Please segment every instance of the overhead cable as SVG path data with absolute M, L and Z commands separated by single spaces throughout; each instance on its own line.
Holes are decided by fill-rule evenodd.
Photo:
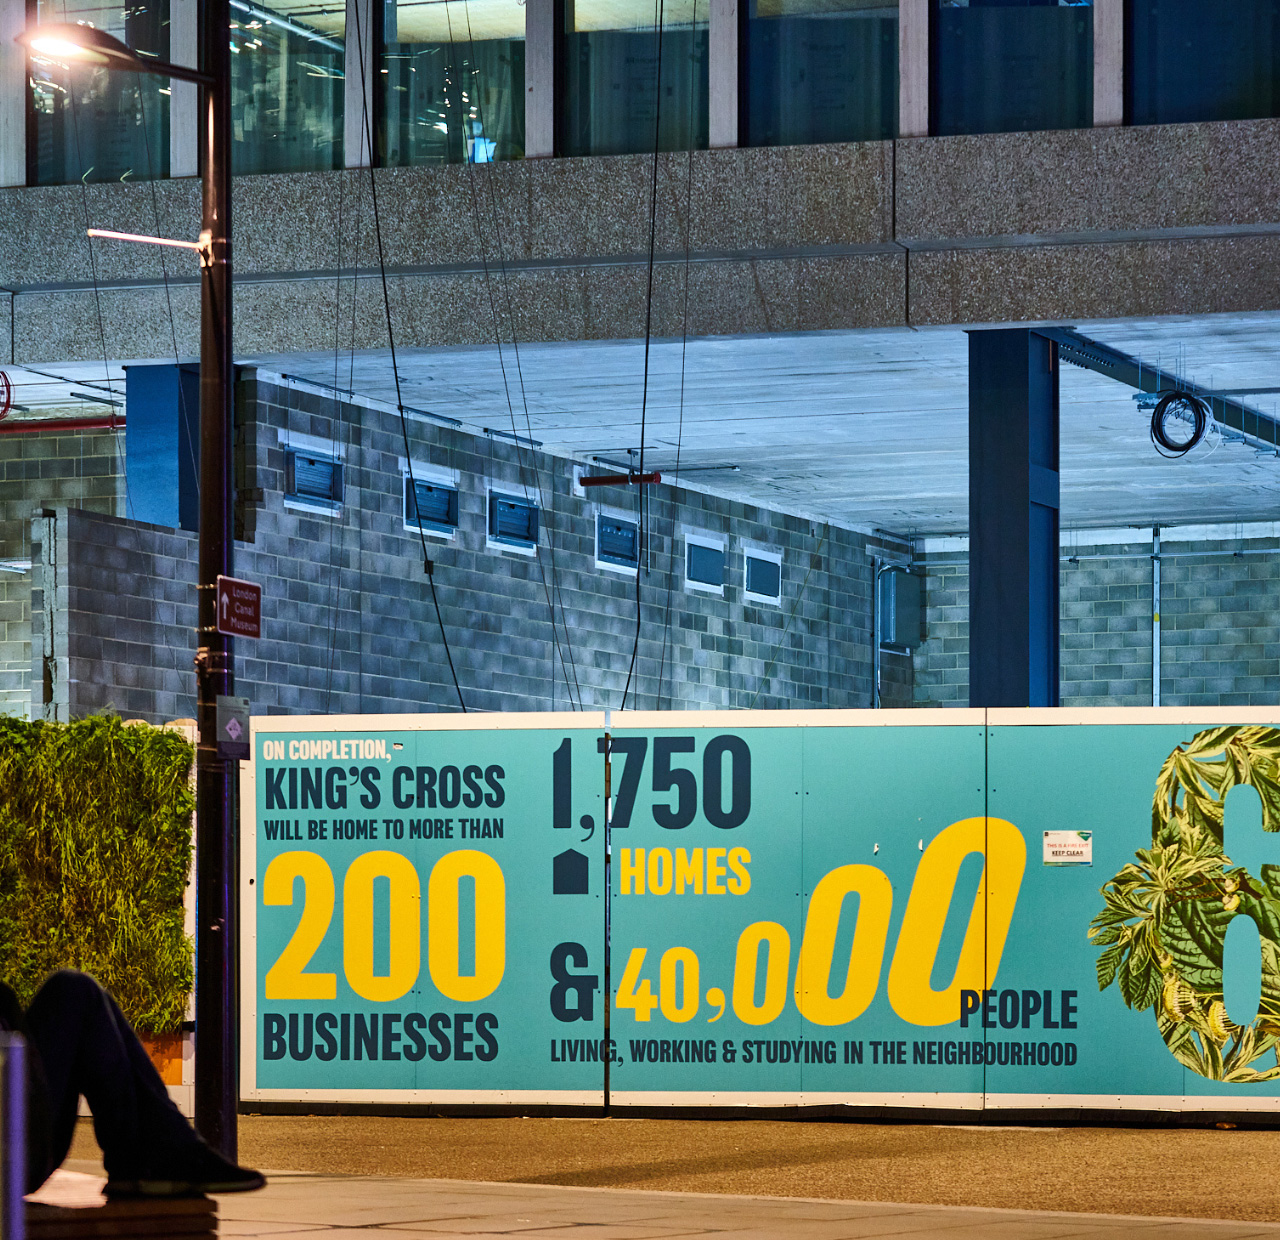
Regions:
M 1176 389 L 1163 395 L 1154 407 L 1150 425 L 1151 440 L 1157 451 L 1167 458 L 1182 458 L 1200 443 L 1212 421 L 1206 402 L 1190 392 Z M 1172 420 L 1191 424 L 1190 434 L 1182 438 L 1169 434 L 1169 424 Z
M 361 25 L 361 5 L 357 4 L 352 7 L 355 18 L 358 58 L 361 70 L 362 130 L 367 146 L 369 178 L 381 283 L 398 412 L 400 420 L 410 491 L 414 498 L 425 573 L 427 577 L 443 646 L 451 676 L 462 712 L 467 714 L 467 708 L 458 679 L 443 620 L 434 579 L 434 566 L 429 556 L 421 516 L 416 503 L 416 488 L 395 347 L 393 323 L 389 297 L 384 246 L 381 231 L 375 172 L 372 157 L 374 146 L 368 103 L 369 91 L 365 66 L 366 62 L 364 37 Z
M 547 566 L 543 564 L 540 546 L 534 546 L 551 625 L 553 646 L 560 665 L 571 707 L 582 710 L 581 692 L 571 637 L 557 572 L 554 517 L 555 483 L 550 486 L 551 506 L 546 502 L 537 461 L 530 453 L 527 463 L 520 447 L 539 449 L 542 443 L 534 438 L 525 387 L 508 272 L 501 233 L 501 217 L 494 188 L 491 159 L 484 179 L 487 187 L 502 284 L 527 435 L 518 434 L 504 351 L 501 324 L 482 225 L 479 200 L 475 186 L 474 160 L 468 159 L 466 126 L 468 117 L 463 113 L 463 156 L 467 169 L 468 186 L 499 363 L 512 431 L 483 428 L 486 434 L 510 439 L 516 444 L 526 501 L 532 501 L 524 477 L 525 469 L 532 473 L 539 509 L 549 516 L 545 523 L 550 579 L 548 583 Z M 463 0 L 472 76 L 479 73 L 468 0 Z M 471 93 L 481 133 L 485 133 L 482 93 L 473 86 Z M 449 0 L 445 0 L 445 14 L 450 47 L 454 47 Z M 553 592 L 559 603 L 560 619 L 558 628 Z M 555 679 L 553 669 L 551 679 L 553 694 Z M 563 646 L 559 631 L 563 628 Z
M 682 447 L 688 334 L 688 316 L 692 221 L 691 210 L 693 150 L 686 151 L 685 249 L 682 306 L 681 360 L 677 440 L 675 466 L 671 472 L 675 482 L 679 480 Z M 655 708 L 661 710 L 668 647 L 670 643 L 674 582 L 676 567 L 677 524 L 679 505 L 673 486 L 670 500 L 671 514 L 671 544 L 668 559 L 668 575 L 662 646 L 655 700 Z M 692 134 L 693 91 L 695 67 L 693 58 L 690 58 L 690 85 L 688 115 L 688 132 Z M 692 17 L 696 26 L 696 0 Z M 672 705 L 670 691 L 668 697 L 668 708 Z
M 652 161 L 649 244 L 648 249 L 645 332 L 638 474 L 644 474 L 644 456 L 646 444 L 647 402 L 649 381 L 656 235 L 656 209 L 661 131 L 661 97 L 662 36 L 664 13 L 664 0 L 657 0 L 656 24 L 655 99 L 654 143 Z M 624 710 L 635 673 L 642 622 L 640 555 L 646 544 L 646 506 L 641 492 L 637 523 L 636 604 L 635 633 L 631 658 L 621 704 Z

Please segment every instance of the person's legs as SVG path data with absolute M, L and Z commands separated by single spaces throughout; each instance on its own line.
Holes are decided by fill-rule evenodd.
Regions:
M 109 1180 L 108 1191 L 161 1193 L 188 1190 L 228 1191 L 261 1186 L 261 1177 L 228 1164 L 206 1146 L 178 1110 L 137 1037 L 113 999 L 93 979 L 82 973 L 63 971 L 52 975 L 41 987 L 26 1014 L 28 1028 L 44 1063 L 52 1103 L 53 1131 L 51 1143 L 55 1167 L 65 1158 L 73 1135 L 79 1094 L 88 1100 Z
M 83 1094 L 89 1104 L 108 1176 L 134 1178 L 141 1172 L 151 1128 L 159 1117 L 160 1136 L 182 1140 L 191 1131 L 171 1103 L 155 1069 L 113 1000 L 93 979 L 82 973 L 59 971 L 46 980 L 28 1008 L 27 1021 L 33 1041 L 42 1058 L 49 1087 L 53 1120 L 52 1151 L 56 1166 L 65 1158 L 73 1136 L 79 1095 Z M 176 1123 L 165 1123 L 167 1109 Z
M 44 1076 L 38 1053 L 30 1044 L 29 1032 L 22 1009 L 15 992 L 4 982 L 0 980 L 0 1031 L 19 1034 L 28 1040 L 26 1063 L 27 1117 L 26 1144 L 27 1166 L 25 1191 L 32 1192 L 39 1188 L 59 1164 L 52 1159 L 50 1147 L 50 1108 Z

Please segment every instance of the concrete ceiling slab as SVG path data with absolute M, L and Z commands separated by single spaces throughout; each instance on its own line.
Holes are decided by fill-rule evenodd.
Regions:
M 491 428 L 530 436 L 560 455 L 622 459 L 640 443 L 643 416 L 647 464 L 672 475 L 678 458 L 687 485 L 813 517 L 907 534 L 957 532 L 967 529 L 967 337 L 961 330 L 896 330 L 659 340 L 650 346 L 647 401 L 644 397 L 644 342 L 535 343 L 510 346 L 397 351 L 404 403 L 455 418 L 473 429 Z M 1229 441 L 1173 461 L 1159 457 L 1149 441 L 1148 416 L 1137 409 L 1130 389 L 1091 372 L 1064 365 L 1061 381 L 1063 524 L 1070 527 L 1270 520 L 1280 517 L 1280 459 Z M 1241 398 L 1269 412 L 1280 404 L 1280 315 L 1073 324 L 1079 331 L 1214 389 L 1257 392 Z M 395 404 L 395 384 L 386 350 L 345 355 L 270 355 L 255 359 L 266 367 Z
M 470 429 L 513 432 L 536 439 L 552 452 L 589 461 L 594 455 L 619 461 L 640 444 L 643 414 L 647 468 L 654 467 L 692 487 L 841 524 L 905 534 L 963 532 L 967 527 L 967 337 L 955 329 L 895 330 L 658 340 L 651 344 L 646 401 L 643 341 L 522 345 L 397 351 L 404 403 L 457 419 Z M 1061 375 L 1062 520 L 1065 528 L 1280 520 L 1280 459 L 1238 443 L 1203 446 L 1181 461 L 1160 458 L 1149 441 L 1148 416 L 1136 408 L 1130 388 L 1067 364 Z M 1269 412 L 1280 410 L 1280 318 L 1279 314 L 1076 323 L 1079 332 Z M 15 382 L 15 400 L 39 414 L 76 412 L 98 396 L 121 399 L 121 362 L 101 363 L 6 368 Z M 239 360 L 395 405 L 395 383 L 386 349 L 353 354 L 273 354 Z

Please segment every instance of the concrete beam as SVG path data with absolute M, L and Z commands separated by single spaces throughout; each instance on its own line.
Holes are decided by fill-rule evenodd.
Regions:
M 344 91 L 344 161 L 347 168 L 365 168 L 371 164 L 370 137 L 372 133 L 374 116 L 373 97 L 377 71 L 372 0 L 346 0 L 345 72 Z
M 525 7 L 525 158 L 545 158 L 555 155 L 556 115 L 556 49 L 562 34 L 556 29 L 558 17 L 562 17 L 562 10 L 555 0 L 527 0 Z
M 0 0 L 0 186 L 25 186 L 27 177 L 26 162 L 26 116 L 27 70 L 25 51 L 13 42 L 15 37 L 26 27 L 26 0 Z
M 170 85 L 170 178 L 193 177 L 199 174 L 199 87 L 195 84 L 171 80 Z M 198 0 L 170 0 L 170 59 L 172 63 L 189 67 L 198 67 Z
M 1093 0 L 1093 123 L 1095 127 L 1120 126 L 1124 119 L 1124 0 Z
M 741 34 L 742 13 L 739 0 L 709 0 L 709 146 L 714 149 L 739 146 Z
M 899 113 L 898 132 L 900 137 L 923 137 L 929 134 L 929 38 L 930 0 L 899 0 Z

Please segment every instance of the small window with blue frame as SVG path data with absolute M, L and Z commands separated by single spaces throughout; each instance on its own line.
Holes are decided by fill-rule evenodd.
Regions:
M 457 488 L 406 474 L 404 478 L 404 524 L 406 529 L 417 531 L 420 526 L 423 532 L 443 537 L 451 537 L 457 528 L 459 520 L 459 498 Z
M 308 449 L 290 448 L 285 452 L 285 495 L 287 500 L 312 508 L 335 511 L 341 507 L 343 499 L 343 465 L 340 460 Z
M 639 557 L 639 530 L 637 522 L 599 512 L 597 516 L 597 542 L 596 553 L 597 563 L 607 567 L 634 572 L 638 571 Z
M 725 585 L 726 551 L 723 543 L 686 536 L 686 585 L 709 592 L 722 593 Z
M 492 491 L 489 498 L 488 536 L 491 543 L 529 551 L 536 547 L 539 534 L 539 511 L 536 503 L 528 499 Z
M 777 554 L 748 550 L 745 555 L 745 582 L 744 597 L 749 601 L 781 605 L 781 556 Z

